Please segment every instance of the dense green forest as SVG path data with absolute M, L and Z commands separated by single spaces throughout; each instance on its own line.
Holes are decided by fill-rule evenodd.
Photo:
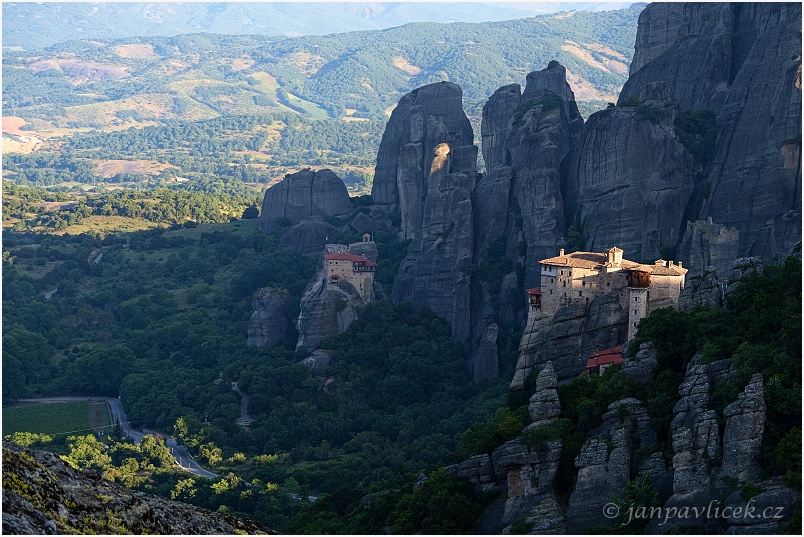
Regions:
M 245 346 L 252 292 L 265 287 L 285 287 L 293 299 L 296 316 L 300 295 L 314 271 L 314 262 L 275 246 L 289 224 L 280 221 L 270 235 L 260 233 L 254 219 L 124 234 L 55 235 L 4 232 L 3 300 L 4 304 L 3 386 L 5 399 L 50 394 L 121 396 L 133 425 L 175 434 L 201 462 L 226 477 L 218 484 L 156 467 L 149 472 L 133 471 L 135 459 L 140 470 L 147 467 L 124 443 L 119 449 L 128 455 L 92 463 L 121 482 L 216 509 L 221 508 L 254 517 L 274 528 L 289 528 L 291 516 L 307 506 L 306 495 L 328 495 L 345 486 L 366 494 L 393 486 L 414 494 L 411 488 L 421 470 L 444 464 L 450 453 L 458 452 L 460 436 L 475 421 L 487 419 L 504 401 L 505 381 L 477 387 L 465 372 L 463 355 L 450 339 L 447 324 L 431 314 L 415 315 L 407 305 L 371 304 L 348 331 L 321 344 L 335 353 L 330 373 L 336 380 L 325 389 L 309 368 L 299 363 L 305 353 L 295 353 L 295 331 L 276 348 L 257 350 Z M 249 411 L 257 420 L 246 429 L 234 423 L 239 414 L 239 396 L 229 386 L 235 379 L 251 396 Z M 384 258 L 400 262 L 406 245 L 391 234 L 377 234 L 378 245 Z M 110 194 L 104 202 L 117 210 L 140 207 L 140 192 Z M 47 445 L 72 457 L 73 443 L 91 451 L 84 440 L 57 438 Z M 15 197 L 32 190 L 31 197 L 61 196 L 37 190 L 10 187 Z M 243 494 L 256 479 L 263 489 Z M 174 200 L 168 197 L 153 205 L 171 207 Z M 462 487 L 449 478 L 446 485 Z

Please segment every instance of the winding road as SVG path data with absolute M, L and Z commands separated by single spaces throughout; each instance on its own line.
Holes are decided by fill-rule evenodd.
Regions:
M 131 429 L 121 401 L 115 398 L 97 397 L 50 397 L 44 398 L 19 399 L 18 402 L 44 403 L 77 402 L 107 402 L 112 419 L 113 425 L 120 425 L 124 433 L 133 439 L 135 444 L 139 443 L 145 435 L 150 433 Z M 165 440 L 165 444 L 170 450 L 177 465 L 185 471 L 212 479 L 220 476 L 202 468 L 191 456 L 186 446 L 178 444 L 171 436 L 160 433 L 152 433 L 161 435 Z

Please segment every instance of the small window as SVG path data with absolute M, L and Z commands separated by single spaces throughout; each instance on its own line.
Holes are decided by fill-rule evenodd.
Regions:
M 566 281 L 562 282 L 563 286 L 564 287 L 566 287 Z
M 636 309 L 634 310 L 634 314 L 637 314 L 638 313 Z
M 585 287 L 586 283 L 585 281 L 582 281 L 582 287 Z
M 579 291 L 579 297 L 583 296 L 582 295 L 582 291 Z
M 608 287 L 610 287 L 610 282 L 607 282 L 606 285 Z

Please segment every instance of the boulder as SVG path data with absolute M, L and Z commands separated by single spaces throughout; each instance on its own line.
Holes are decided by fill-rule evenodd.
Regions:
M 267 190 L 264 199 L 260 219 L 260 229 L 267 233 L 276 218 L 286 218 L 295 224 L 310 216 L 343 216 L 351 211 L 351 202 L 345 184 L 335 173 L 328 169 L 323 169 L 316 172 L 307 169 L 296 173 L 287 175 L 284 179 Z
M 279 239 L 278 247 L 295 251 L 306 257 L 312 258 L 316 258 L 320 257 L 326 244 L 335 241 L 340 232 L 333 226 L 325 221 L 319 216 L 315 216 L 306 218 L 294 225 Z

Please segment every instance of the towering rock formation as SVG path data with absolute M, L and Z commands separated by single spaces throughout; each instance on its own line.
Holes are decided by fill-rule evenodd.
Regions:
M 287 218 L 295 224 L 308 217 L 315 216 L 341 216 L 349 213 L 351 209 L 351 204 L 347 190 L 342 180 L 330 170 L 324 169 L 314 172 L 309 169 L 287 175 L 282 181 L 267 190 L 264 198 L 260 220 L 260 229 L 267 232 L 274 220 L 278 218 Z
M 667 84 L 674 100 L 685 110 L 712 109 L 716 114 L 717 137 L 709 166 L 703 171 L 706 176 L 702 202 L 693 217 L 700 219 L 711 217 L 714 222 L 736 228 L 739 233 L 739 255 L 760 255 L 766 261 L 784 258 L 801 238 L 801 6 L 797 3 L 662 3 L 649 5 L 640 15 L 635 54 L 630 76 L 620 96 L 620 102 L 639 94 L 647 84 L 662 80 Z
M 372 194 L 375 201 L 401 212 L 401 235 L 412 240 L 394 283 L 393 300 L 397 302 L 409 300 L 417 307 L 428 307 L 450 324 L 454 340 L 469 350 L 470 272 L 473 249 L 473 210 L 471 196 L 475 185 L 477 149 L 473 144 L 472 129 L 462 109 L 461 90 L 456 84 L 438 83 L 422 87 L 404 96 L 392 114 L 381 142 Z
M 401 209 L 403 214 L 403 233 L 410 238 L 421 225 L 421 214 L 417 208 L 424 202 L 429 184 L 428 179 L 432 172 L 436 146 L 446 142 L 451 149 L 473 145 L 473 134 L 471 126 L 462 109 L 462 90 L 454 83 L 442 82 L 421 87 L 403 96 L 392 113 L 384 132 L 378 152 L 372 191 L 372 198 L 376 204 Z M 437 172 L 444 170 L 437 168 Z
M 600 251 L 613 245 L 632 253 L 634 259 L 641 261 L 670 257 L 681 239 L 679 235 L 685 212 L 694 188 L 692 157 L 678 140 L 674 130 L 675 111 L 654 100 L 639 107 L 622 107 L 605 110 L 591 116 L 571 163 L 566 184 L 567 197 L 578 212 L 574 217 L 576 222 L 581 223 L 587 251 Z
M 505 229 L 506 237 L 506 252 L 511 260 L 517 256 L 520 241 L 524 242 L 525 286 L 537 285 L 539 270 L 538 261 L 553 254 L 565 241 L 565 202 L 562 195 L 560 173 L 563 161 L 574 149 L 583 127 L 583 120 L 578 111 L 572 91 L 566 81 L 566 69 L 556 62 L 546 68 L 529 74 L 524 92 L 519 96 L 519 85 L 505 86 L 496 91 L 484 107 L 481 131 L 487 173 L 478 185 L 478 193 L 483 192 L 485 201 L 495 207 L 507 201 L 507 212 L 491 211 L 477 222 L 478 262 L 483 262 L 487 245 Z

